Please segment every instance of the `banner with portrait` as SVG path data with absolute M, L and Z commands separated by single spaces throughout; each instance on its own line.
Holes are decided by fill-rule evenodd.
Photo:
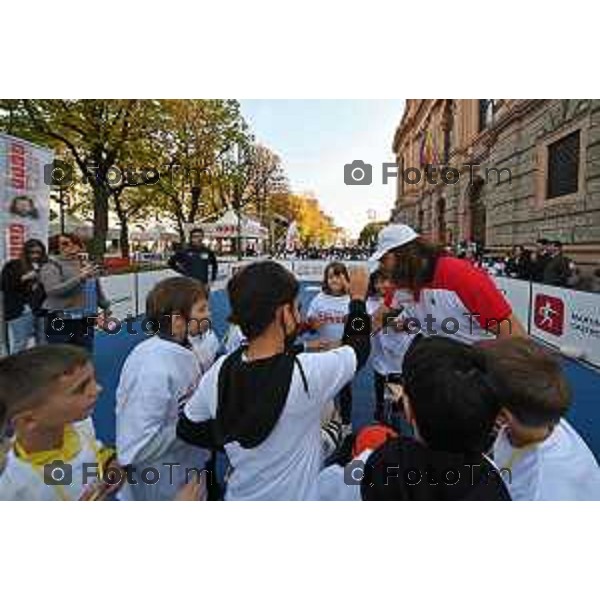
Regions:
M 33 144 L 24 140 L 0 133 L 0 264 L 8 260 L 19 257 L 23 245 L 26 240 L 34 238 L 41 240 L 47 247 L 49 230 L 49 202 L 50 186 L 44 182 L 44 170 L 52 167 L 53 151 Z

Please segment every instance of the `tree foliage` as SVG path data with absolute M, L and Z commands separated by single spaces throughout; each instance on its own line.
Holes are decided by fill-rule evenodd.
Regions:
M 381 230 L 387 224 L 384 222 L 371 222 L 366 225 L 360 232 L 358 242 L 362 245 L 373 245 L 377 240 L 378 235 Z
M 174 223 L 183 239 L 189 225 L 219 218 L 227 210 L 243 211 L 255 216 L 271 229 L 275 240 L 292 220 L 297 220 L 302 240 L 308 244 L 330 244 L 336 231 L 332 219 L 323 213 L 315 197 L 292 193 L 280 158 L 268 148 L 255 142 L 236 100 L 59 100 L 0 100 L 0 130 L 53 148 L 58 158 L 74 169 L 76 183 L 66 191 L 73 201 L 71 206 L 93 216 L 94 228 L 94 250 L 99 257 L 105 252 L 110 210 L 115 212 L 121 224 L 121 246 L 125 255 L 128 251 L 128 224 L 152 214 L 157 214 Z

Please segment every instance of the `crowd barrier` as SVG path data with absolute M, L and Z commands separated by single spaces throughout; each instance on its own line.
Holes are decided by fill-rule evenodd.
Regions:
M 580 359 L 600 368 L 600 295 L 563 288 L 552 287 L 505 277 L 495 277 L 495 281 L 510 303 L 514 313 L 531 335 L 570 357 Z M 138 317 L 144 313 L 146 298 L 150 290 L 161 280 L 176 275 L 171 269 L 109 276 L 101 279 L 106 294 L 111 301 L 113 315 L 121 321 L 129 316 Z M 328 261 L 313 261 L 279 260 L 281 264 L 296 274 L 299 280 L 319 282 Z M 219 279 L 228 278 L 251 260 L 240 261 L 219 262 Z M 349 263 L 354 265 L 371 266 L 366 261 Z
M 495 277 L 496 282 L 511 304 L 514 312 L 532 337 L 542 341 L 569 357 L 583 360 L 600 368 L 600 294 L 597 294 L 550 286 L 504 277 Z

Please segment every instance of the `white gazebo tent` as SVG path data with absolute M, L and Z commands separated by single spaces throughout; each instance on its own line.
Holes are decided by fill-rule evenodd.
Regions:
M 247 215 L 241 214 L 239 220 L 237 213 L 233 210 L 228 210 L 218 221 L 211 223 L 204 223 L 200 226 L 204 231 L 206 237 L 216 241 L 219 252 L 225 253 L 233 252 L 236 245 L 236 241 L 239 236 L 242 252 L 253 251 L 257 254 L 264 252 L 264 246 L 268 239 L 268 229 Z
M 166 252 L 173 242 L 175 242 L 180 236 L 166 226 L 157 223 L 149 227 L 144 228 L 138 224 L 130 234 L 130 239 L 133 245 L 136 249 L 145 248 L 150 252 L 158 254 Z

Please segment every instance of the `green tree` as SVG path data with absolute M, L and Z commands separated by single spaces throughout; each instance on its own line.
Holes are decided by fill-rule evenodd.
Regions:
M 108 216 L 112 198 L 127 188 L 153 183 L 153 177 L 146 177 L 150 156 L 149 142 L 154 138 L 160 106 L 155 100 L 124 100 L 33 100 L 1 101 L 0 106 L 1 125 L 12 133 L 39 143 L 43 143 L 69 155 L 72 159 L 84 181 L 92 190 L 94 233 L 93 252 L 100 257 L 104 255 L 108 230 Z M 140 161 L 136 165 L 132 159 Z
M 369 246 L 376 243 L 379 232 L 385 227 L 386 223 L 384 222 L 371 222 L 366 225 L 360 232 L 358 240 L 359 244 Z
M 222 214 L 223 210 L 217 191 L 217 179 L 221 174 L 220 164 L 231 152 L 234 147 L 247 145 L 249 138 L 248 128 L 241 114 L 239 104 L 236 100 L 161 100 L 160 105 L 160 125 L 153 140 L 154 151 L 161 165 L 161 174 L 157 189 L 162 196 L 161 205 L 162 211 L 176 222 L 180 237 L 184 239 L 186 226 L 212 215 Z

